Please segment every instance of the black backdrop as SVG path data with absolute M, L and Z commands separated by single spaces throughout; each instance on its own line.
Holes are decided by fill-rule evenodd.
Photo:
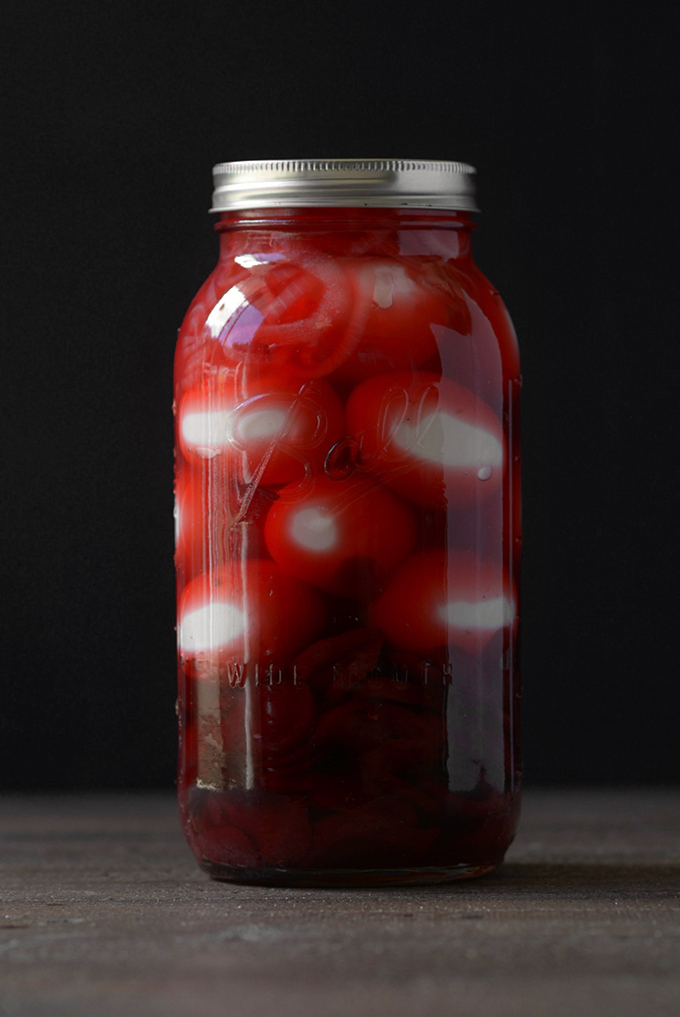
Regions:
M 217 256 L 208 215 L 211 165 L 224 159 L 349 156 L 460 159 L 477 165 L 482 214 L 476 237 L 477 260 L 501 291 L 517 326 L 524 362 L 525 560 L 525 760 L 530 782 L 678 780 L 677 571 L 677 372 L 677 184 L 674 34 L 650 4 L 626 14 L 624 6 L 439 0 L 401 8 L 387 0 L 337 7 L 314 3 L 193 2 L 170 14 L 170 5 L 133 2 L 34 6 L 5 0 L 3 19 L 5 88 L 2 234 L 3 558 L 5 562 L 0 737 L 3 785 L 8 788 L 171 786 L 174 768 L 174 684 L 171 370 L 174 339 L 184 311 Z

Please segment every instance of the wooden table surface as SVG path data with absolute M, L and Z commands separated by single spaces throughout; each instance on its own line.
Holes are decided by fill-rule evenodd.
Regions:
M 527 793 L 520 833 L 501 871 L 487 878 L 440 887 L 369 890 L 288 890 L 217 884 L 198 871 L 179 831 L 171 795 L 11 797 L 0 800 L 0 1014 L 4 1017 L 228 1017 L 420 1017 L 426 1015 L 491 1017 L 678 1016 L 680 1012 L 680 790 L 637 789 L 633 791 L 546 791 Z

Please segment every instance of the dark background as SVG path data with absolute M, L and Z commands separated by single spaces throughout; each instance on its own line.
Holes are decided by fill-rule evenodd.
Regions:
M 4 788 L 171 786 L 175 766 L 171 374 L 175 333 L 192 295 L 214 264 L 218 247 L 208 214 L 212 163 L 231 158 L 396 157 L 468 160 L 478 167 L 481 214 L 476 259 L 505 297 L 520 338 L 524 366 L 525 558 L 524 745 L 529 782 L 677 781 L 680 777 L 677 564 L 677 275 L 678 180 L 675 35 L 652 5 L 560 4 L 425 2 L 402 9 L 390 1 L 339 7 L 315 3 L 192 3 L 171 14 L 169 4 L 35 5 L 4 2 L 5 87 L 2 232 L 3 555 L 1 763 Z

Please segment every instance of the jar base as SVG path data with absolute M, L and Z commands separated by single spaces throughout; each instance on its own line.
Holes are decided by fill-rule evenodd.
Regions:
M 341 888 L 397 886 L 412 886 L 447 883 L 484 876 L 497 869 L 501 861 L 477 866 L 465 864 L 448 867 L 431 867 L 395 869 L 343 869 L 309 870 L 274 868 L 254 868 L 222 864 L 202 858 L 199 865 L 213 880 L 251 885 L 312 888 Z

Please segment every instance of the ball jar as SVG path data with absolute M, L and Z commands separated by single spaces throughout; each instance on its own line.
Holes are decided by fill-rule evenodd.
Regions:
M 409 160 L 220 163 L 214 170 L 219 262 L 193 300 L 180 329 L 175 362 L 177 627 L 179 651 L 179 803 L 184 832 L 201 866 L 217 879 L 272 885 L 374 885 L 444 881 L 485 874 L 499 865 L 516 829 L 520 785 L 518 660 L 520 515 L 518 406 L 520 379 L 516 337 L 498 293 L 476 266 L 471 253 L 474 169 L 464 164 Z

